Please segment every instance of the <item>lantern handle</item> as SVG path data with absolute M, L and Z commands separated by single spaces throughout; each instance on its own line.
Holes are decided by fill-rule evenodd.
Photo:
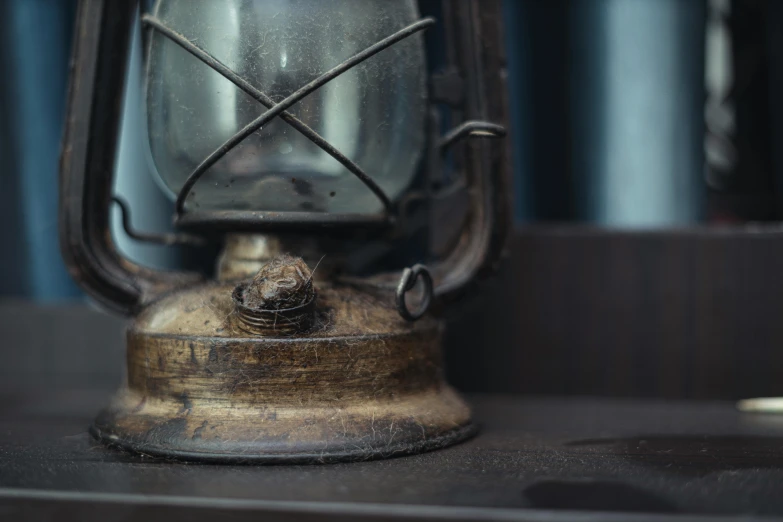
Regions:
M 116 312 L 129 315 L 138 311 L 142 306 L 166 292 L 199 281 L 200 275 L 184 273 L 161 272 L 142 267 L 120 257 L 109 230 L 112 181 L 118 141 L 118 123 L 121 119 L 130 33 L 137 7 L 134 1 L 98 0 L 79 0 L 69 82 L 68 105 L 60 163 L 59 232 L 62 255 L 70 274 L 83 289 L 105 307 Z

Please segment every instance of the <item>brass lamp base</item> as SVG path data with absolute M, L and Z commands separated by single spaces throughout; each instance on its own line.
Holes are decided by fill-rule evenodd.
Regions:
M 433 450 L 464 440 L 475 433 L 468 407 L 443 379 L 440 356 L 441 325 L 428 317 L 414 324 L 403 321 L 387 301 L 350 287 L 320 286 L 314 330 L 294 336 L 253 335 L 238 327 L 232 299 L 233 284 L 217 283 L 188 289 L 166 297 L 145 309 L 128 331 L 128 384 L 96 419 L 90 431 L 97 439 L 135 452 L 168 458 L 216 462 L 313 463 L 378 459 Z

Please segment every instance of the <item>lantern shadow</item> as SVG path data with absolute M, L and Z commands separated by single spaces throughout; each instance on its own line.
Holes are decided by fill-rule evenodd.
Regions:
M 783 470 L 783 437 L 744 435 L 711 436 L 706 435 L 642 435 L 626 438 L 587 439 L 566 443 L 566 447 L 581 448 L 588 454 L 610 454 L 651 469 L 688 478 L 702 478 L 715 473 L 753 469 L 764 469 Z
M 636 512 L 657 513 L 673 513 L 678 511 L 677 507 L 670 502 L 654 494 L 632 485 L 618 482 L 604 481 L 575 480 L 571 481 L 557 481 L 553 480 L 538 482 L 526 488 L 524 492 L 526 498 L 534 508 L 547 509 L 590 511 Z

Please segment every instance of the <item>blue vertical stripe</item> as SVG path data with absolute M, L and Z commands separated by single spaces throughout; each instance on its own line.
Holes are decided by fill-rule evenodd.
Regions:
M 504 0 L 509 66 L 510 94 L 514 152 L 516 215 L 517 221 L 576 221 L 631 228 L 685 225 L 700 220 L 704 197 L 703 167 L 704 48 L 705 4 L 702 0 Z
M 23 213 L 20 220 L 23 225 L 22 250 L 25 254 L 28 295 L 41 300 L 52 300 L 77 296 L 79 292 L 65 270 L 59 251 L 57 217 L 58 163 L 61 132 L 64 114 L 71 34 L 74 12 L 73 2 L 60 0 L 8 0 L 10 31 L 14 44 L 7 52 L 13 53 L 9 62 L 11 70 L 4 80 L 14 84 L 11 112 L 14 128 L 8 139 L 13 139 L 16 170 L 12 175 L 18 176 Z
M 704 3 L 697 1 L 663 0 L 649 1 L 627 0 L 592 0 L 576 3 L 572 14 L 574 74 L 572 78 L 572 105 L 575 117 L 573 140 L 575 178 L 582 194 L 586 196 L 581 207 L 582 218 L 596 223 L 614 226 L 642 227 L 680 225 L 695 222 L 701 214 L 703 156 L 704 54 Z

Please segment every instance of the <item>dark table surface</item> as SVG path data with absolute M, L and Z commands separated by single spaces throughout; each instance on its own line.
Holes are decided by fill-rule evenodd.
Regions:
M 783 416 L 740 414 L 727 402 L 671 402 L 584 398 L 528 398 L 474 395 L 470 397 L 483 430 L 477 438 L 455 447 L 423 455 L 375 462 L 314 466 L 226 466 L 173 463 L 123 453 L 94 444 L 86 433 L 88 424 L 119 382 L 120 371 L 113 367 L 112 356 L 121 359 L 120 323 L 86 310 L 38 309 L 0 305 L 0 351 L 4 364 L 0 372 L 0 518 L 15 520 L 22 518 L 69 520 L 262 520 L 676 520 L 761 518 L 783 516 Z M 102 355 L 90 353 L 99 345 Z

